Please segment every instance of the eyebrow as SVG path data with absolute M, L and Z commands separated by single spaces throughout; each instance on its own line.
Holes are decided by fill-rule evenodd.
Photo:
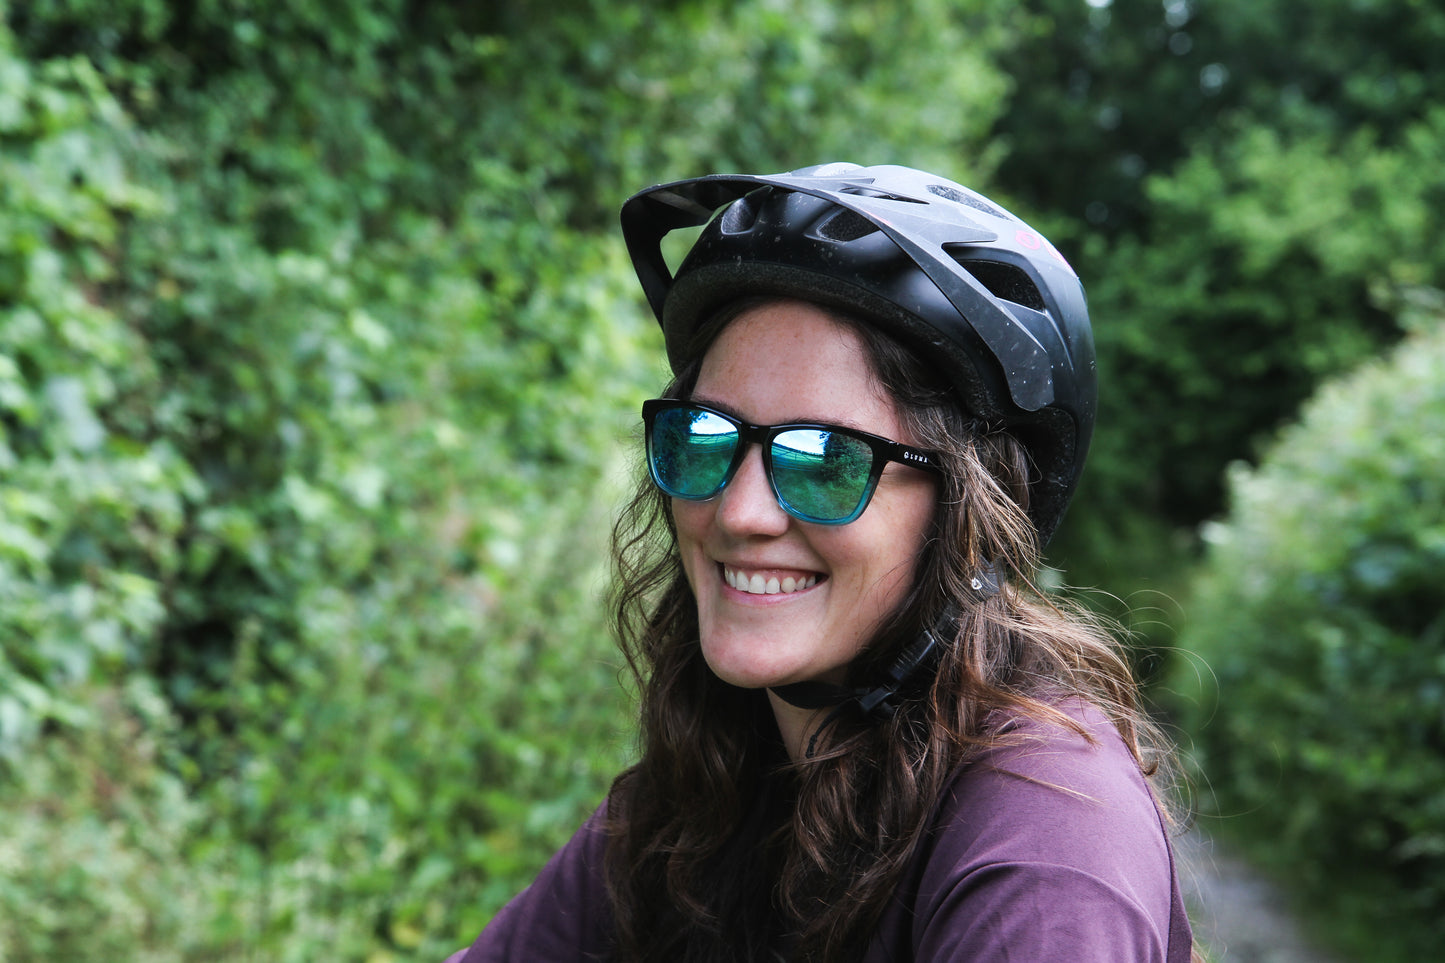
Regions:
M 867 434 L 878 435 L 878 433 L 867 428 L 856 422 L 848 420 L 839 420 L 833 421 L 802 417 L 796 417 L 777 422 L 777 425 L 803 424 L 812 425 L 826 425 L 849 429 Z M 704 395 L 692 394 L 686 400 L 700 404 L 727 414 L 747 424 L 754 423 L 736 408 L 724 402 Z

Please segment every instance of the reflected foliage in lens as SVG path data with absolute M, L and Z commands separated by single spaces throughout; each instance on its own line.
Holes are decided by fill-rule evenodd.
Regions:
M 820 520 L 837 520 L 850 517 L 857 509 L 867 490 L 874 459 L 872 448 L 861 440 L 836 432 L 808 429 L 783 432 L 775 439 L 771 450 L 774 483 L 780 496 L 794 509 Z
M 717 414 L 696 409 L 677 408 L 657 412 L 652 431 L 652 466 L 658 481 L 666 490 L 679 497 L 706 497 L 716 492 L 724 481 L 738 442 L 737 428 Z

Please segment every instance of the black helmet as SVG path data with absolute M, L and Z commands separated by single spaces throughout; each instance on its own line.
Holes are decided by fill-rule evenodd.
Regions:
M 1008 429 L 1025 445 L 1039 474 L 1031 483 L 1030 514 L 1043 543 L 1052 535 L 1075 488 L 1091 438 L 1096 404 L 1095 356 L 1083 288 L 1077 276 L 1049 242 L 1018 219 L 973 191 L 935 175 L 904 167 L 831 164 L 775 175 L 713 175 L 650 187 L 629 198 L 620 212 L 625 241 L 645 294 L 662 327 L 671 365 L 679 369 L 694 331 L 723 303 L 754 293 L 796 297 L 861 315 L 914 349 L 949 379 L 967 412 L 989 427 Z M 669 231 L 706 225 L 674 277 L 663 258 L 661 243 Z

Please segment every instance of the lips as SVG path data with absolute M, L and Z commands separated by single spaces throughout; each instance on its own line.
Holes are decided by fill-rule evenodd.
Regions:
M 771 570 L 749 570 L 723 565 L 723 576 L 728 585 L 736 590 L 750 594 L 763 595 L 791 594 L 811 588 L 817 584 L 820 578 L 819 573 L 803 571 Z

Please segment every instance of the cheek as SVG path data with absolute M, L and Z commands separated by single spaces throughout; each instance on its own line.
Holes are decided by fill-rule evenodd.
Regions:
M 890 609 L 911 583 L 914 572 L 916 551 L 913 539 L 886 525 L 878 525 L 863 538 L 863 532 L 841 532 L 831 545 L 820 545 L 821 554 L 828 562 L 837 588 L 846 593 L 839 601 L 840 606 L 860 614 L 881 612 Z
M 890 611 L 899 603 L 913 585 L 921 565 L 921 559 L 935 523 L 936 506 L 929 489 L 908 492 L 910 497 L 893 501 L 877 517 L 867 539 L 861 539 L 854 549 L 860 570 L 874 590 L 871 594 L 874 608 Z
M 672 503 L 671 510 L 676 536 L 678 551 L 690 584 L 696 587 L 694 567 L 700 563 L 697 550 L 702 541 L 708 526 L 712 507 L 709 503 L 692 502 L 674 499 Z
M 877 558 L 867 574 L 869 583 L 862 601 L 872 618 L 881 620 L 893 612 L 900 604 L 914 583 L 917 572 L 917 552 L 900 552 Z

